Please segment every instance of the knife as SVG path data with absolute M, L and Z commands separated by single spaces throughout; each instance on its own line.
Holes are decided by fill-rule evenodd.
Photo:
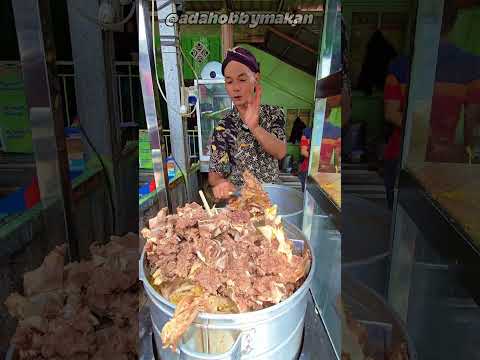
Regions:
M 241 190 L 240 188 L 236 188 L 236 190 L 232 192 L 229 193 L 230 196 L 236 197 L 240 197 L 241 195 Z

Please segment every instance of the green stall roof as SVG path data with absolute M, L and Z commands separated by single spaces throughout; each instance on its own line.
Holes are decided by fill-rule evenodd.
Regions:
M 314 106 L 314 99 L 315 77 L 286 63 L 270 54 L 247 44 L 237 44 L 252 52 L 256 56 L 257 60 L 260 64 L 261 76 L 261 84 L 263 88 L 262 102 L 273 105 L 277 105 L 287 109 L 312 109 Z

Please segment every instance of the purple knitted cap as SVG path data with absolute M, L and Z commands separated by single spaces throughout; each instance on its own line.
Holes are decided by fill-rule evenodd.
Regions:
M 236 47 L 231 50 L 228 50 L 225 58 L 222 64 L 222 73 L 224 76 L 224 71 L 229 62 L 234 61 L 240 62 L 246 66 L 255 73 L 260 72 L 260 65 L 257 61 L 255 57 L 249 50 L 240 47 Z

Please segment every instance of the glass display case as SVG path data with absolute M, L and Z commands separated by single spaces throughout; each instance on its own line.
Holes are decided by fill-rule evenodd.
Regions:
M 309 165 L 304 194 L 303 232 L 310 241 L 318 265 L 311 290 L 316 307 L 324 324 L 337 359 L 341 358 L 341 342 L 342 337 L 340 312 L 337 306 L 340 302 L 341 286 L 341 241 L 340 224 L 341 180 L 340 176 L 341 132 L 341 114 L 340 99 L 341 87 L 338 80 L 341 73 L 341 15 L 340 0 L 328 0 L 325 5 L 324 26 L 321 42 L 317 68 L 315 96 L 315 108 L 313 124 L 311 131 Z
M 227 93 L 225 87 L 225 83 L 223 79 L 217 80 L 196 80 L 195 85 L 198 91 L 198 100 L 196 105 L 196 109 L 199 143 L 199 152 L 202 168 L 202 172 L 206 165 L 208 171 L 208 163 L 210 155 L 210 143 L 213 132 L 217 122 L 225 116 L 225 113 L 233 108 L 233 103 Z
M 341 4 L 337 1 L 329 1 L 327 13 L 326 11 L 324 32 L 321 42 L 321 51 L 318 62 L 317 68 L 315 96 L 315 111 L 312 132 L 308 176 L 307 184 L 313 182 L 337 210 L 334 211 L 339 212 L 341 201 L 341 99 L 342 82 L 341 37 Z
M 444 11 L 430 1 L 420 0 L 418 4 L 414 54 L 411 64 L 407 106 L 403 136 L 403 147 L 394 213 L 393 249 L 389 288 L 389 301 L 406 322 L 419 358 L 440 360 L 456 358 L 463 359 L 479 359 L 480 327 L 480 288 L 477 283 L 480 272 L 480 224 L 478 220 L 480 209 L 480 164 L 474 150 L 478 144 L 475 136 L 478 119 L 480 58 L 457 39 L 472 38 L 471 28 L 462 23 L 468 10 L 451 9 L 450 2 L 446 1 Z M 459 36 L 460 26 L 464 32 Z
M 462 29 L 466 11 L 458 10 L 451 28 L 447 28 L 451 15 L 443 16 L 432 9 L 426 7 L 419 15 L 419 25 L 428 30 L 428 34 L 417 34 L 416 44 L 435 44 L 427 49 L 415 49 L 415 59 L 412 65 L 412 80 L 410 86 L 410 92 L 402 168 L 422 186 L 432 200 L 447 212 L 469 236 L 476 247 L 480 247 L 480 223 L 476 220 L 480 207 L 480 159 L 474 150 L 480 145 L 478 137 L 480 110 L 480 60 L 479 53 L 472 52 L 461 40 L 465 37 L 473 37 L 472 29 Z M 435 59 L 436 66 L 431 66 L 431 59 Z

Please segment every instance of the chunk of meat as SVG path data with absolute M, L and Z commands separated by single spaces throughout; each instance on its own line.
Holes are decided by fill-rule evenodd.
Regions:
M 274 251 L 270 248 L 266 248 L 254 261 L 258 268 L 258 269 L 262 270 L 262 274 L 270 274 L 277 275 L 281 276 L 286 275 L 288 268 L 288 263 L 287 259 L 284 255 Z
M 228 205 L 228 207 L 233 210 L 241 210 L 249 212 L 251 216 L 262 217 L 264 209 L 271 207 L 272 205 L 267 193 L 263 190 L 261 185 L 256 179 L 248 170 L 243 173 L 244 182 L 244 186 L 241 191 L 241 196 L 232 201 Z
M 224 280 L 224 275 L 220 272 L 213 268 L 207 266 L 203 266 L 198 270 L 196 271 L 193 277 L 194 281 L 198 284 L 208 292 L 212 294 L 216 294 L 217 290 L 222 284 Z
M 87 286 L 92 272 L 94 271 L 95 266 L 92 261 L 85 261 L 81 262 L 77 262 L 71 263 L 66 266 L 64 272 L 64 287 L 67 292 L 73 293 L 77 293 L 81 292 L 83 288 Z
M 51 253 L 47 255 L 40 267 L 32 271 L 25 273 L 24 278 L 24 290 L 26 297 L 40 293 L 61 289 L 63 285 L 63 269 L 65 261 L 66 245 L 62 245 L 55 248 Z
M 199 204 L 195 203 L 190 203 L 185 205 L 185 207 L 177 209 L 178 219 L 175 227 L 178 232 L 189 227 L 191 227 L 197 224 L 199 220 L 207 219 L 208 215 L 204 209 Z
M 12 293 L 6 298 L 5 305 L 10 315 L 19 319 L 24 319 L 31 316 L 35 316 L 34 310 L 31 303 L 28 299 L 21 295 L 17 293 Z
M 203 296 L 197 296 L 191 295 L 183 298 L 178 304 L 172 319 L 163 326 L 161 333 L 161 337 L 163 348 L 167 348 L 169 347 L 174 351 L 176 351 L 176 347 L 180 338 L 192 323 L 200 312 L 207 306 L 207 297 Z
M 175 272 L 176 276 L 182 278 L 186 278 L 190 272 L 192 266 L 194 262 L 195 258 L 194 250 L 192 244 L 188 243 L 180 245 L 180 250 L 177 256 L 176 261 L 176 265 Z
M 136 285 L 138 277 L 138 236 L 128 234 L 124 237 L 112 237 L 110 242 L 103 244 L 96 243 L 91 246 L 92 260 L 64 265 L 64 251 L 62 247 L 54 249 L 45 259 L 41 267 L 26 275 L 25 281 L 29 293 L 22 295 L 15 293 L 11 294 L 5 303 L 10 313 L 19 320 L 12 342 L 18 350 L 18 359 L 23 360 L 64 360 L 103 359 L 110 358 L 131 360 L 138 358 L 136 346 L 138 334 L 138 286 Z M 100 341 L 102 331 L 106 326 L 110 328 L 109 334 Z M 59 273 L 53 275 L 53 268 Z
M 284 284 L 281 283 L 279 278 L 275 276 L 264 276 L 266 277 L 255 278 L 253 286 L 258 295 L 256 298 L 262 302 L 277 304 L 286 298 L 287 292 Z

